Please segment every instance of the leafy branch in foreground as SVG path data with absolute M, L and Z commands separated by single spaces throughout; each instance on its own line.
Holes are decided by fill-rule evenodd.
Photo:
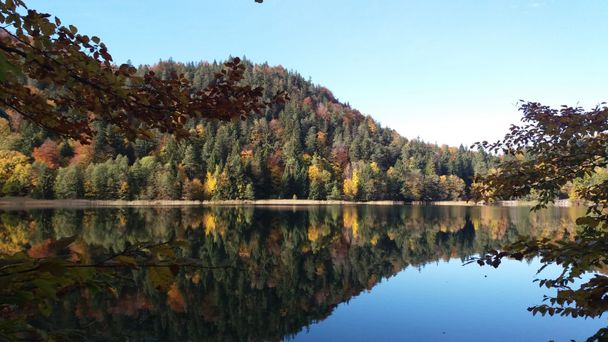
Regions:
M 538 197 L 538 204 L 531 209 L 538 210 L 553 202 L 563 187 L 578 179 L 590 176 L 608 166 L 608 107 L 598 107 L 590 111 L 564 106 L 558 110 L 533 102 L 521 104 L 523 126 L 513 125 L 504 140 L 491 144 L 484 142 L 475 144 L 480 148 L 505 155 L 496 172 L 476 180 L 475 200 L 511 199 L 525 196 L 534 191 Z M 504 247 L 502 251 L 493 251 L 475 260 L 481 265 L 499 266 L 502 258 L 513 258 L 518 260 L 538 256 L 543 265 L 539 271 L 552 264 L 563 267 L 563 271 L 557 278 L 537 280 L 541 286 L 557 290 L 557 296 L 544 298 L 545 303 L 528 308 L 533 313 L 578 317 L 599 317 L 608 310 L 608 277 L 605 271 L 608 264 L 608 180 L 601 180 L 589 183 L 576 189 L 577 197 L 589 206 L 586 215 L 577 219 L 579 233 L 562 241 L 544 239 L 538 240 L 523 238 L 518 242 Z M 602 328 L 588 341 L 608 339 L 608 328 Z
M 201 90 L 195 90 L 183 75 L 172 74 L 168 79 L 161 79 L 152 70 L 138 76 L 136 68 L 127 64 L 115 65 L 105 44 L 97 37 L 80 34 L 74 25 L 64 26 L 59 18 L 28 8 L 22 0 L 0 1 L 0 106 L 17 112 L 29 120 L 62 136 L 88 142 L 93 134 L 92 121 L 103 121 L 114 125 L 130 139 L 149 136 L 151 128 L 180 137 L 189 135 L 184 126 L 189 118 L 231 119 L 244 117 L 252 113 L 259 113 L 269 105 L 286 100 L 286 93 L 277 93 L 272 102 L 263 101 L 263 88 L 241 84 L 245 68 L 237 57 L 226 63 L 224 69 L 216 75 L 210 85 Z

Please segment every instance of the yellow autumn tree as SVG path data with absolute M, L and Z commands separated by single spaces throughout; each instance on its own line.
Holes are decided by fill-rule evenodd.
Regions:
M 308 169 L 308 174 L 309 180 L 310 182 L 317 181 L 319 177 L 320 172 L 321 172 L 320 168 L 316 165 L 312 164 L 314 165 L 310 165 Z
M 204 190 L 205 198 L 208 199 L 212 198 L 217 188 L 217 179 L 212 173 L 208 171 L 206 175 L 204 186 Z
M 0 150 L 0 194 L 7 195 L 26 195 L 30 182 L 32 168 L 27 157 L 20 152 L 14 151 Z
M 309 198 L 317 200 L 327 198 L 328 193 L 332 190 L 328 186 L 330 185 L 331 179 L 331 173 L 324 168 L 328 165 L 327 161 L 320 158 L 315 154 L 312 159 L 312 163 L 308 168 L 308 177 L 310 186 L 309 193 Z
M 376 174 L 380 172 L 380 169 L 377 163 L 375 162 L 371 162 L 370 167 L 372 170 L 374 174 Z
M 343 192 L 346 197 L 351 200 L 355 200 L 359 191 L 359 184 L 360 178 L 359 173 L 358 171 L 354 171 L 351 178 L 346 178 L 344 181 L 343 188 Z

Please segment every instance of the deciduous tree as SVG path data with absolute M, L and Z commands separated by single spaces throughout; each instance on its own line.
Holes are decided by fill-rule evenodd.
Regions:
M 0 192 L 4 195 L 13 195 L 13 196 L 26 194 L 30 185 L 31 167 L 27 157 L 21 153 L 13 151 L 0 150 Z
M 41 146 L 33 149 L 32 155 L 36 161 L 43 164 L 52 169 L 56 169 L 59 165 L 59 151 L 57 143 L 51 139 L 47 138 Z
M 484 200 L 521 198 L 535 191 L 538 202 L 534 210 L 544 208 L 556 199 L 565 185 L 580 178 L 592 175 L 598 170 L 608 167 L 608 107 L 600 107 L 587 111 L 579 107 L 564 106 L 559 109 L 531 102 L 520 105 L 523 113 L 523 125 L 513 125 L 504 140 L 494 143 L 481 142 L 476 145 L 491 152 L 504 154 L 504 158 L 495 172 L 476 180 L 475 198 Z M 563 267 L 564 271 L 556 278 L 539 280 L 540 285 L 557 290 L 557 295 L 546 298 L 545 303 L 528 308 L 533 313 L 579 317 L 598 317 L 608 311 L 608 276 L 599 270 L 608 265 L 608 177 L 594 183 L 589 183 L 575 190 L 576 196 L 590 205 L 586 215 L 578 219 L 579 231 L 573 240 L 557 241 L 549 239 L 527 239 L 506 247 L 503 251 L 493 251 L 477 261 L 482 265 L 487 264 L 497 267 L 505 256 L 517 259 L 539 255 L 544 266 L 555 264 Z M 603 328 L 589 339 L 605 340 L 608 336 L 608 328 Z M 585 274 L 589 274 L 588 280 L 579 280 Z
M 189 117 L 227 119 L 244 117 L 254 112 L 260 112 L 270 103 L 263 100 L 263 88 L 240 84 L 245 68 L 239 59 L 235 58 L 225 64 L 225 68 L 215 75 L 215 80 L 204 89 L 194 90 L 184 75 L 171 74 L 163 80 L 151 70 L 139 76 L 136 69 L 128 64 L 115 65 L 106 45 L 98 37 L 81 34 L 74 25 L 64 26 L 59 18 L 28 8 L 22 0 L 0 1 L 0 104 L 5 108 L 10 108 L 32 122 L 64 136 L 87 142 L 91 140 L 94 129 L 92 123 L 98 121 L 109 123 L 130 139 L 137 137 L 149 137 L 152 128 L 181 137 L 189 135 L 185 125 Z M 280 103 L 285 99 L 285 93 L 279 93 L 274 99 Z M 53 85 L 47 88 L 34 87 L 29 84 Z

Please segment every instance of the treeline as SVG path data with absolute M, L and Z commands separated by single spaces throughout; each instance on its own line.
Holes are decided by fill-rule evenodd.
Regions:
M 438 146 L 418 140 L 409 140 L 335 99 L 332 92 L 280 67 L 247 63 L 246 82 L 264 87 L 267 98 L 281 89 L 287 91 L 292 99 L 287 104 L 270 108 L 262 116 L 231 122 L 191 120 L 188 124 L 191 134 L 188 140 L 176 141 L 172 136 L 152 132 L 152 138 L 129 141 L 112 127 L 101 122 L 96 123 L 97 133 L 90 145 L 61 139 L 30 123 L 15 112 L 7 111 L 0 120 L 0 193 L 5 196 L 31 196 L 36 198 L 145 199 L 245 199 L 290 198 L 368 200 L 454 200 L 466 197 L 475 174 L 485 174 L 492 167 L 493 159 L 490 155 L 463 147 Z M 196 87 L 205 87 L 221 67 L 218 63 L 184 64 L 168 61 L 141 67 L 139 71 L 152 70 L 164 78 L 173 73 L 186 75 Z

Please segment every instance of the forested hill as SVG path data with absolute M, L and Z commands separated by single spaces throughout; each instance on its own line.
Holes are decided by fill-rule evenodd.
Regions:
M 488 172 L 491 156 L 461 147 L 439 146 L 405 138 L 336 99 L 329 90 L 280 67 L 247 63 L 246 82 L 263 86 L 268 97 L 280 90 L 286 90 L 291 98 L 287 104 L 268 109 L 264 115 L 231 122 L 195 121 L 188 123 L 192 133 L 191 139 L 177 142 L 173 137 L 156 133 L 152 139 L 128 141 L 110 126 L 99 123 L 92 145 L 86 145 L 60 139 L 22 119 L 19 115 L 9 112 L 0 119 L 0 189 L 3 196 L 30 196 L 40 198 L 145 199 L 236 199 L 293 198 L 363 200 L 450 200 L 464 197 L 475 174 Z M 140 71 L 151 69 L 158 75 L 185 74 L 196 87 L 204 87 L 222 67 L 220 63 L 185 64 L 169 61 L 150 66 L 140 67 Z

